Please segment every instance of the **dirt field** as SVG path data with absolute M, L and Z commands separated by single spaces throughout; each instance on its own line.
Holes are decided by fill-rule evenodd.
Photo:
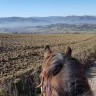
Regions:
M 94 57 L 96 59 L 95 55 L 96 57 L 96 34 L 46 34 L 48 35 L 44 34 L 0 34 L 0 80 L 9 79 L 7 78 L 17 77 L 29 71 L 34 70 L 40 68 L 43 63 L 43 54 L 44 48 L 46 45 L 50 45 L 52 48 L 53 52 L 64 52 L 64 50 L 66 46 L 70 46 L 71 47 L 73 52 L 72 55 L 74 57 L 75 57 L 80 60 L 83 65 L 86 66 L 91 64 L 87 63 L 93 60 Z M 94 74 L 93 78 L 95 76 Z M 90 56 L 92 55 L 93 57 Z

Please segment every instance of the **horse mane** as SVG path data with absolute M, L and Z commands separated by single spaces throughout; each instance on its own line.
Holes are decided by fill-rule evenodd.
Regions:
M 88 83 L 88 81 L 85 76 L 84 73 L 83 69 L 80 62 L 76 59 L 72 57 L 69 55 L 67 55 L 63 53 L 59 53 L 52 55 L 48 60 L 47 62 L 46 60 L 47 64 L 45 69 L 46 69 L 46 78 L 49 79 L 52 77 L 56 76 L 61 70 L 62 69 L 64 69 L 64 88 L 55 88 L 58 92 L 59 95 L 58 96 L 86 96 L 90 95 L 88 96 L 93 96 L 91 89 Z M 50 63 L 51 61 L 51 65 Z M 62 95 L 61 94 L 62 92 Z

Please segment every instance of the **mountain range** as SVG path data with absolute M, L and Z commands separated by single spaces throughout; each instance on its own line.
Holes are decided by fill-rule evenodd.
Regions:
M 48 17 L 25 17 L 27 18 L 21 17 L 4 17 L 0 18 L 0 28 L 10 27 L 14 27 L 29 26 L 34 26 L 43 25 L 47 25 L 59 23 L 72 24 L 82 24 L 86 23 L 91 24 L 96 24 L 96 16 L 65 16 L 67 17 L 59 16 L 50 16 Z

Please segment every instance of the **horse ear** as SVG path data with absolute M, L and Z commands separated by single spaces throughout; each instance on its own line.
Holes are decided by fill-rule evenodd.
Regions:
M 68 46 L 67 46 L 64 52 L 66 54 L 71 56 L 72 52 L 72 49 Z
M 50 57 L 50 55 L 52 52 L 48 44 L 45 48 L 44 53 L 44 58 L 47 58 L 49 55 Z

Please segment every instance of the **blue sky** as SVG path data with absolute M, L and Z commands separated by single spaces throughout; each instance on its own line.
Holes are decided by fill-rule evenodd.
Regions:
M 0 17 L 10 17 L 14 16 L 21 17 L 30 17 L 35 16 L 39 17 L 38 16 L 42 17 L 49 16 L 64 16 L 75 15 L 79 16 L 86 15 L 91 15 L 96 16 L 96 0 L 0 0 Z

